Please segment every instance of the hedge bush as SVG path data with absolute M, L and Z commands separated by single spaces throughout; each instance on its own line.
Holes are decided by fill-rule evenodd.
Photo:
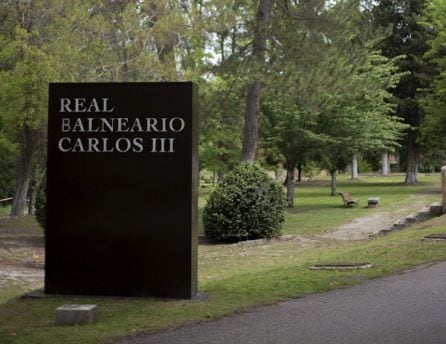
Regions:
M 224 179 L 210 196 L 204 209 L 203 220 L 205 235 L 209 240 L 218 241 L 264 238 L 268 238 L 279 235 L 285 216 L 287 204 L 282 185 L 270 178 L 266 172 L 257 165 L 249 163 L 242 163 L 230 173 Z

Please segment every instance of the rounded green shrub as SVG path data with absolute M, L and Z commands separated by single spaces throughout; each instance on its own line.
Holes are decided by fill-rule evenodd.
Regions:
M 46 184 L 44 180 L 39 186 L 37 190 L 35 206 L 35 216 L 38 222 L 42 227 L 42 228 L 46 229 Z
M 264 238 L 268 238 L 279 235 L 284 220 L 287 205 L 283 187 L 277 182 L 271 179 L 265 171 L 257 165 L 248 163 L 242 163 L 226 176 L 210 196 L 204 210 L 203 219 L 205 234 L 209 240 L 218 241 Z

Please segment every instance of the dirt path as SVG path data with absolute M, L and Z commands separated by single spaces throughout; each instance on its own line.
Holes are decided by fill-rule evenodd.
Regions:
M 380 231 L 390 229 L 395 222 L 401 218 L 400 214 L 379 213 L 358 218 L 349 223 L 342 225 L 331 231 L 320 236 L 323 238 L 341 240 L 363 240 L 379 233 Z
M 419 211 L 425 205 L 425 201 L 422 197 L 413 201 L 412 206 L 399 208 L 391 212 L 381 212 L 357 218 L 346 224 L 340 226 L 320 236 L 319 238 L 341 240 L 364 240 L 379 233 L 383 230 L 388 230 L 392 227 L 394 223 L 410 213 L 410 212 Z
M 10 267 L 6 266 L 4 267 L 0 267 L 0 289 L 12 288 L 25 289 L 29 290 L 42 288 L 43 285 L 44 273 L 43 269 L 36 269 L 17 267 Z
M 10 220 L 6 218 L 0 218 L 0 290 L 9 288 L 30 290 L 43 287 L 44 269 L 44 240 L 40 229 L 33 219 L 14 220 Z

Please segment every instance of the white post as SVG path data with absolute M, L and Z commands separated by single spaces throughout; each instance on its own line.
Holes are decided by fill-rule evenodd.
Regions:
M 358 179 L 358 169 L 357 156 L 355 153 L 352 157 L 351 166 L 351 178 L 354 179 Z
M 446 209 L 446 166 L 443 166 L 441 169 L 441 178 L 442 194 L 442 198 L 443 208 Z
M 388 153 L 386 152 L 387 153 L 383 153 L 382 158 L 382 175 L 388 175 L 389 173 L 389 168 Z

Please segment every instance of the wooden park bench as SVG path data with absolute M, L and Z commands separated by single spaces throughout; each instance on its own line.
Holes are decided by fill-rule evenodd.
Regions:
M 357 198 L 353 199 L 350 194 L 349 192 L 340 192 L 339 195 L 341 195 L 343 202 L 345 207 L 350 207 L 357 206 L 359 203 L 359 198 Z

